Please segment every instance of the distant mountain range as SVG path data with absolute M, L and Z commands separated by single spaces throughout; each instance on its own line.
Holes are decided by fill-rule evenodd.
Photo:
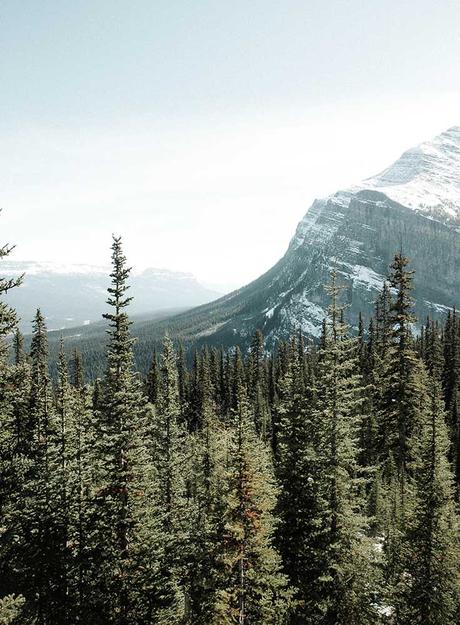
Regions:
M 47 262 L 12 261 L 4 260 L 1 265 L 2 275 L 10 277 L 25 274 L 24 283 L 18 288 L 11 290 L 5 298 L 7 302 L 16 308 L 21 319 L 21 329 L 26 332 L 30 331 L 30 322 L 39 306 L 45 316 L 50 330 L 87 325 L 99 320 L 107 308 L 106 302 L 110 268 L 88 265 L 66 265 Z M 167 310 L 190 308 L 218 298 L 221 294 L 200 284 L 192 274 L 152 268 L 132 275 L 130 294 L 134 297 L 130 311 L 135 315 L 139 315 Z

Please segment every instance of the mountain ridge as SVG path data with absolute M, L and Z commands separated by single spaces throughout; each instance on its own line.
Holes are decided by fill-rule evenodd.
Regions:
M 23 284 L 6 295 L 6 301 L 16 309 L 21 319 L 21 329 L 26 332 L 30 330 L 30 323 L 34 316 L 37 307 L 41 308 L 50 329 L 61 329 L 86 325 L 98 321 L 105 309 L 111 270 L 109 266 L 57 263 L 46 261 L 16 261 L 4 260 L 2 264 L 2 273 L 13 277 L 25 274 Z M 154 268 L 146 268 L 132 273 L 131 290 L 133 296 L 132 313 L 137 314 L 156 313 L 162 310 L 190 308 L 217 298 L 222 294 L 205 287 L 190 273 Z
M 287 338 L 300 329 L 313 340 L 318 340 L 329 299 L 323 286 L 329 282 L 331 271 L 335 270 L 343 287 L 343 300 L 347 307 L 347 317 L 353 327 L 357 326 L 360 312 L 369 319 L 395 253 L 401 251 L 411 259 L 411 268 L 416 270 L 414 281 L 415 313 L 422 324 L 428 315 L 436 318 L 445 316 L 449 309 L 460 306 L 460 233 L 456 219 L 460 211 L 460 202 L 455 199 L 460 180 L 460 130 L 455 127 L 431 141 L 406 152 L 391 166 L 366 182 L 341 190 L 324 198 L 315 200 L 299 223 L 284 255 L 276 264 L 254 281 L 216 300 L 164 319 L 144 322 L 134 330 L 139 342 L 137 347 L 141 369 L 146 369 L 152 349 L 161 341 L 165 333 L 189 345 L 211 344 L 247 348 L 256 329 L 263 331 L 267 348 L 274 346 L 278 340 Z M 378 184 L 389 180 L 387 172 L 395 168 L 402 171 L 408 154 L 416 155 L 417 165 L 412 162 L 410 172 L 393 177 L 393 197 L 399 199 L 413 197 L 409 207 L 390 197 L 386 186 Z M 428 184 L 437 192 L 430 195 L 430 202 L 419 202 L 421 191 L 414 192 L 414 181 L 421 181 L 422 189 Z M 444 147 L 449 154 L 448 177 L 444 160 Z M 434 150 L 436 157 L 424 158 Z M 447 198 L 443 204 L 438 198 Z
M 348 188 L 314 201 L 298 225 L 284 256 L 260 278 L 217 301 L 184 313 L 169 321 L 169 331 L 174 334 L 179 325 L 182 337 L 188 339 L 205 334 L 212 342 L 233 342 L 244 346 L 257 327 L 263 331 L 269 344 L 280 338 L 285 338 L 298 327 L 313 338 L 318 337 L 326 311 L 327 299 L 323 286 L 329 280 L 330 270 L 335 269 L 344 285 L 351 323 L 356 325 L 358 313 L 370 314 L 375 300 L 387 275 L 389 265 L 395 252 L 401 250 L 411 258 L 413 267 L 417 272 L 415 279 L 416 312 L 422 321 L 430 313 L 433 317 L 445 315 L 449 309 L 460 304 L 460 126 L 454 126 L 434 138 L 406 151 L 391 165 L 382 172 Z M 186 321 L 200 317 L 199 327 Z M 160 322 L 164 330 L 168 324 L 168 320 Z

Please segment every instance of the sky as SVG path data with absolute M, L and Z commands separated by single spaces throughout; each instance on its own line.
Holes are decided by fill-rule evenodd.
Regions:
M 456 0 L 282 0 L 96 0 L 0 0 L 0 197 L 2 238 L 17 246 L 11 259 L 108 264 L 112 232 L 123 236 L 128 261 L 137 269 L 156 267 L 193 272 L 202 282 L 226 290 L 248 282 L 270 268 L 284 253 L 299 221 L 314 200 L 383 170 L 406 149 L 460 123 L 460 3 Z

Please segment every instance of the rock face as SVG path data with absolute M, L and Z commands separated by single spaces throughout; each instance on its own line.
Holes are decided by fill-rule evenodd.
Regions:
M 415 282 L 416 313 L 422 322 L 428 314 L 436 317 L 445 315 L 449 307 L 460 306 L 460 128 L 456 127 L 403 154 L 397 162 L 380 174 L 348 189 L 314 202 L 300 223 L 285 255 L 272 269 L 249 285 L 218 300 L 161 323 L 154 331 L 164 331 L 166 325 L 171 333 L 187 340 L 199 340 L 227 345 L 238 344 L 246 346 L 256 328 L 262 329 L 269 346 L 277 338 L 284 338 L 299 328 L 312 337 L 318 337 L 327 304 L 327 297 L 323 285 L 328 282 L 331 270 L 335 268 L 345 289 L 344 298 L 349 305 L 348 318 L 355 325 L 359 311 L 370 314 L 395 252 L 400 250 L 411 259 L 412 268 L 416 270 Z

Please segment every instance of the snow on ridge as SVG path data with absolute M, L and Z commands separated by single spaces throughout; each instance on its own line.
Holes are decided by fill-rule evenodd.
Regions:
M 109 265 L 97 265 L 78 263 L 65 263 L 50 261 L 17 261 L 3 260 L 0 266 L 2 274 L 14 276 L 23 274 L 24 273 L 29 276 L 35 276 L 44 274 L 63 275 L 102 275 L 108 277 L 112 270 Z M 140 269 L 132 268 L 131 275 L 135 277 L 139 276 L 161 280 L 166 280 L 197 281 L 197 279 L 192 273 L 169 270 L 170 269 L 148 267 L 150 268 Z
M 28 275 L 51 274 L 82 274 L 101 274 L 108 275 L 111 269 L 107 266 L 101 266 L 86 264 L 57 263 L 50 261 L 4 261 L 1 265 L 1 269 L 4 274 L 17 275 L 24 273 Z
M 376 290 L 380 291 L 382 288 L 385 280 L 384 276 L 377 273 L 368 267 L 361 265 L 353 265 L 351 269 L 350 277 L 355 281 L 361 284 L 366 285 L 367 290 Z
M 460 127 L 452 127 L 436 137 L 404 152 L 398 160 L 378 175 L 369 178 L 350 190 L 354 192 L 367 189 L 379 191 L 391 199 L 407 207 L 421 212 L 430 214 L 434 209 L 439 209 L 449 219 L 460 219 Z
M 325 229 L 324 224 L 321 228 L 316 223 L 322 209 L 328 201 L 332 202 L 340 209 L 347 209 L 353 196 L 360 191 L 369 190 L 378 191 L 392 200 L 429 218 L 445 222 L 460 222 L 460 126 L 454 126 L 434 138 L 404 152 L 400 158 L 382 172 L 346 189 L 337 192 L 325 198 L 315 200 L 300 222 L 291 243 L 292 248 L 304 244 L 306 235 L 328 238 L 334 230 L 334 223 L 327 228 L 328 232 L 318 232 Z
M 310 300 L 308 294 L 304 292 L 300 292 L 294 296 L 287 306 L 283 306 L 280 310 L 280 316 L 283 321 L 292 331 L 296 330 L 300 327 L 304 333 L 319 338 L 322 330 L 322 323 L 327 313 L 322 307 Z
M 425 305 L 433 309 L 438 313 L 444 314 L 446 315 L 454 310 L 453 307 L 452 307 L 437 303 L 426 300 L 424 300 Z
M 133 274 L 137 276 L 149 277 L 153 277 L 161 279 L 166 279 L 193 280 L 197 280 L 193 273 L 187 272 L 175 271 L 167 269 L 161 268 L 156 268 L 150 267 L 142 270 L 137 270 L 133 269 Z

